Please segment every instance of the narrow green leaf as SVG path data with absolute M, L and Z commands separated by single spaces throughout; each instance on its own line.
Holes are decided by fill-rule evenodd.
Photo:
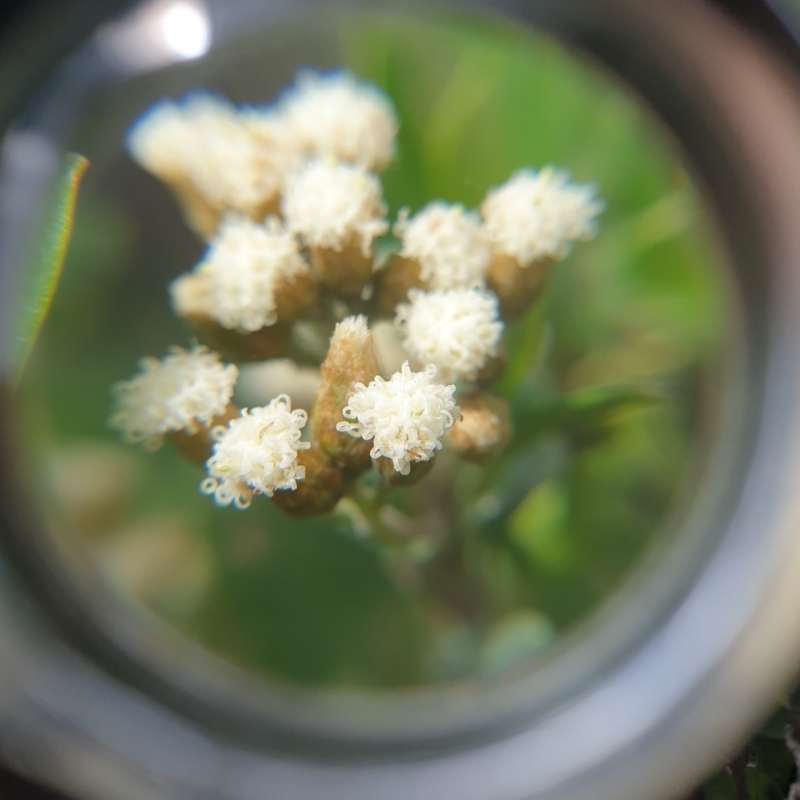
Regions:
M 40 247 L 26 276 L 20 305 L 21 311 L 16 327 L 17 339 L 15 358 L 15 379 L 18 383 L 42 326 L 49 312 L 61 275 L 71 235 L 78 192 L 81 181 L 90 163 L 83 155 L 68 153 L 66 157 L 49 207 L 44 218 Z
M 552 329 L 545 318 L 542 303 L 537 303 L 524 317 L 506 332 L 507 367 L 498 387 L 500 392 L 509 398 L 514 393 L 533 370 L 545 357 L 552 339 Z
M 512 411 L 514 415 L 515 429 L 514 445 L 519 449 L 548 431 L 556 431 L 567 435 L 578 441 L 592 438 L 603 431 L 618 418 L 626 414 L 645 410 L 662 402 L 663 398 L 654 393 L 635 386 L 616 386 L 592 387 L 575 391 L 555 401 L 540 403 L 525 397 L 523 393 L 512 401 Z
M 573 557 L 567 526 L 569 514 L 569 496 L 565 487 L 552 480 L 546 480 L 534 487 L 509 517 L 507 527 L 508 535 L 527 555 L 532 563 L 542 570 L 550 574 L 561 574 L 568 566 Z

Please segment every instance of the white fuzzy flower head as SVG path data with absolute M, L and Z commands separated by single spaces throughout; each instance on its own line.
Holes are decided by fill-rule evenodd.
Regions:
M 279 281 L 292 279 L 309 270 L 301 256 L 295 237 L 273 216 L 263 224 L 255 223 L 246 217 L 228 216 L 223 221 L 204 258 L 191 274 L 179 277 L 170 287 L 174 309 L 179 316 L 201 315 L 215 320 L 225 328 L 251 332 L 273 324 L 277 321 L 275 291 Z
M 281 394 L 264 407 L 243 410 L 240 417 L 230 421 L 227 426 L 215 428 L 211 433 L 216 440 L 211 457 L 205 462 L 209 476 L 201 484 L 201 492 L 213 496 L 218 505 L 226 506 L 232 503 L 239 509 L 248 508 L 254 494 L 273 495 L 276 490 L 293 490 L 297 488 L 297 481 L 305 478 L 305 468 L 297 464 L 297 451 L 311 447 L 309 443 L 300 441 L 302 430 L 308 420 L 305 410 L 291 410 L 291 398 Z
M 391 460 L 396 471 L 404 475 L 408 475 L 413 462 L 430 460 L 441 447 L 441 438 L 454 421 L 454 414 L 458 413 L 454 398 L 455 386 L 435 383 L 436 367 L 430 364 L 422 372 L 413 373 L 406 361 L 400 371 L 387 380 L 377 376 L 367 387 L 361 383 L 355 383 L 355 391 L 342 411 L 344 417 L 355 422 L 339 422 L 336 430 L 374 442 L 370 455 L 374 458 L 384 457 Z
M 526 266 L 542 258 L 563 258 L 574 241 L 590 239 L 596 234 L 596 218 L 603 209 L 603 203 L 597 199 L 595 186 L 570 183 L 568 172 L 545 167 L 542 171 L 524 170 L 517 172 L 507 183 L 489 192 L 481 207 L 487 231 L 496 250 L 514 257 L 521 265 Z
M 232 396 L 238 373 L 236 365 L 222 365 L 218 355 L 199 345 L 190 351 L 177 347 L 171 348 L 167 356 L 160 360 L 150 357 L 142 359 L 140 372 L 129 380 L 115 384 L 114 391 L 117 409 L 108 424 L 121 430 L 126 441 L 133 443 L 142 442 L 148 450 L 159 449 L 167 432 L 185 430 L 194 434 L 202 427 L 208 427 L 213 419 L 224 412 Z
M 231 209 L 252 215 L 258 214 L 265 205 L 276 198 L 286 177 L 299 163 L 286 122 L 276 115 L 250 110 L 241 113 L 230 103 L 207 93 L 193 93 L 180 102 L 165 101 L 156 105 L 135 123 L 127 137 L 127 147 L 133 158 L 143 167 L 167 182 L 189 184 L 213 207 L 219 210 Z
M 393 159 L 398 122 L 393 106 L 386 96 L 369 84 L 358 82 L 348 72 L 337 72 L 326 75 L 308 73 L 300 74 L 296 88 L 287 93 L 282 105 L 290 127 L 300 146 L 311 155 L 325 157 L 332 156 L 345 161 L 357 162 L 372 170 L 383 169 Z
M 428 292 L 412 289 L 409 293 L 410 302 L 398 305 L 395 324 L 403 336 L 403 347 L 412 358 L 422 364 L 435 364 L 442 380 L 453 380 L 457 378 L 474 379 L 490 357 L 496 356 L 504 325 L 499 318 L 498 300 L 493 293 L 478 289 L 455 289 L 447 291 Z
M 211 205 L 220 210 L 230 209 L 251 215 L 258 215 L 266 204 L 277 199 L 287 172 L 294 163 L 287 133 L 282 131 L 279 120 L 273 120 L 271 124 L 248 124 L 231 108 L 207 119 L 189 170 L 189 177 L 199 192 Z
M 212 318 L 213 310 L 215 306 L 213 282 L 208 276 L 194 272 L 181 274 L 169 284 L 168 289 L 170 295 L 172 308 L 178 316 L 185 318 L 198 317 Z
M 185 177 L 190 153 L 194 145 L 196 131 L 193 122 L 195 107 L 188 103 L 183 109 L 177 104 L 170 101 L 163 101 L 153 106 L 135 122 L 126 137 L 126 147 L 132 158 L 144 168 L 165 181 Z
M 402 211 L 394 229 L 395 233 L 402 241 L 401 255 L 416 260 L 420 266 L 420 277 L 433 290 L 460 288 L 484 285 L 484 278 L 492 256 L 491 246 L 479 216 L 475 213 L 466 211 L 462 205 L 451 205 L 438 201 L 430 204 L 410 219 Z
M 383 202 L 381 185 L 377 178 L 360 166 L 328 159 L 311 161 L 308 166 L 289 181 L 282 202 L 282 212 L 290 229 L 301 236 L 306 244 L 339 251 L 353 241 L 359 242 L 363 256 L 368 256 L 374 239 L 389 230 L 385 217 L 386 208 Z

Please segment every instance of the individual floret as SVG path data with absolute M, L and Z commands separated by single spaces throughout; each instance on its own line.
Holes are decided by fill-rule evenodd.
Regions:
M 430 460 L 441 447 L 441 438 L 454 421 L 454 414 L 458 413 L 454 398 L 455 386 L 435 383 L 436 367 L 430 364 L 421 372 L 413 373 L 406 361 L 400 371 L 387 380 L 377 376 L 367 387 L 362 383 L 356 383 L 354 393 L 343 410 L 343 417 L 354 421 L 337 423 L 337 430 L 374 442 L 371 452 L 372 459 L 385 458 L 391 460 L 395 470 L 403 475 L 408 475 L 413 463 Z
M 457 289 L 427 293 L 413 288 L 409 293 L 410 302 L 397 307 L 395 324 L 403 336 L 403 345 L 407 353 L 420 364 L 435 364 L 443 381 L 459 378 L 474 380 L 490 358 L 496 356 L 504 325 L 500 320 L 497 298 L 492 293 L 478 289 Z
M 393 231 L 402 241 L 401 257 L 415 261 L 419 266 L 419 277 L 427 289 L 438 290 L 483 286 L 492 254 L 491 247 L 479 216 L 460 205 L 451 205 L 437 200 L 410 218 L 402 211 Z
M 286 395 L 279 395 L 265 407 L 242 410 L 241 416 L 230 421 L 227 426 L 215 428 L 212 432 L 215 441 L 212 454 L 205 464 L 209 475 L 201 484 L 201 491 L 214 497 L 217 504 L 224 506 L 232 504 L 239 509 L 248 508 L 254 494 L 273 495 L 276 490 L 293 490 L 297 488 L 297 481 L 304 478 L 306 469 L 298 464 L 298 451 L 309 448 L 310 443 L 300 441 L 307 418 L 305 410 L 291 410 L 291 399 Z
M 282 206 L 283 213 L 291 230 L 300 235 L 307 245 L 340 251 L 355 241 L 364 256 L 369 255 L 373 240 L 387 231 L 386 211 L 379 180 L 361 166 L 339 162 L 332 159 L 311 162 L 289 182 Z
M 489 192 L 481 207 L 487 231 L 496 251 L 511 256 L 523 267 L 543 258 L 559 259 L 565 256 L 571 243 L 593 237 L 596 232 L 596 218 L 603 208 L 603 204 L 596 197 L 596 191 L 593 185 L 570 183 L 568 172 L 547 167 L 539 171 L 528 169 L 517 172 L 507 183 Z
M 225 219 L 202 260 L 191 274 L 179 277 L 170 286 L 173 306 L 177 314 L 184 317 L 204 317 L 215 320 L 224 328 L 247 333 L 275 324 L 278 317 L 278 303 L 282 286 L 308 274 L 309 268 L 301 256 L 295 237 L 273 216 L 264 224 L 258 224 L 245 217 L 230 216 Z
M 121 430 L 126 441 L 133 443 L 143 443 L 146 449 L 155 450 L 161 447 L 165 433 L 181 431 L 195 433 L 224 413 L 232 397 L 238 374 L 236 365 L 224 365 L 217 354 L 199 345 L 190 351 L 177 347 L 171 348 L 167 356 L 160 360 L 150 357 L 141 360 L 139 373 L 129 380 L 115 384 L 114 391 L 117 409 L 108 424 Z
M 394 158 L 398 122 L 393 106 L 386 96 L 371 85 L 357 81 L 348 72 L 335 72 L 325 75 L 306 73 L 300 75 L 296 87 L 288 92 L 283 102 L 283 108 L 289 125 L 299 144 L 309 155 L 326 157 L 331 156 L 346 161 L 361 163 L 370 170 L 381 170 Z
M 360 293 L 371 277 L 373 264 L 372 252 L 374 239 L 388 230 L 380 183 L 376 177 L 360 166 L 331 160 L 315 160 L 289 182 L 282 203 L 282 210 L 290 229 L 298 235 L 310 250 L 312 274 L 318 283 L 326 286 L 331 292 L 346 296 Z

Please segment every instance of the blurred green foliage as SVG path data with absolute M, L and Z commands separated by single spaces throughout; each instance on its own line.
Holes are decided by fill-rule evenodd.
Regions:
M 16 377 L 18 381 L 48 313 L 57 288 L 71 236 L 79 186 L 88 164 L 87 158 L 74 153 L 68 153 L 65 157 L 53 196 L 41 225 L 41 237 L 37 242 L 37 253 L 31 268 L 25 272 L 28 284 L 23 290 L 15 324 L 17 343 L 15 357 Z
M 97 100 L 73 143 L 96 164 L 80 200 L 74 239 L 61 286 L 24 385 L 28 430 L 44 475 L 43 498 L 56 497 L 67 547 L 81 543 L 115 590 L 141 604 L 214 651 L 258 673 L 306 684 L 387 687 L 494 674 L 535 653 L 609 597 L 654 539 L 693 479 L 709 372 L 725 334 L 725 286 L 696 192 L 666 138 L 642 105 L 598 69 L 540 36 L 482 19 L 431 17 L 421 20 L 360 15 L 320 21 L 310 43 L 270 71 L 269 40 L 138 82 Z M 165 286 L 173 276 L 190 268 L 201 252 L 164 188 L 132 166 L 121 151 L 121 133 L 149 102 L 200 84 L 255 103 L 271 99 L 276 87 L 259 87 L 257 77 L 293 73 L 300 58 L 316 67 L 345 66 L 382 87 L 394 100 L 401 123 L 398 158 L 382 178 L 392 214 L 440 198 L 472 206 L 519 167 L 552 163 L 569 169 L 576 180 L 596 182 L 607 205 L 597 241 L 579 246 L 555 271 L 545 299 L 507 333 L 509 368 L 497 387 L 511 402 L 516 435 L 507 451 L 483 468 L 450 463 L 443 453 L 424 491 L 394 490 L 374 520 L 352 503 L 325 520 L 289 520 L 265 500 L 243 514 L 215 507 L 196 490 L 201 474 L 166 447 L 153 456 L 122 447 L 107 428 L 110 384 L 131 374 L 139 357 L 188 340 L 187 330 L 169 312 Z M 390 549 L 363 533 L 369 527 L 402 543 Z M 109 483 L 117 468 L 122 479 L 98 498 L 99 473 Z

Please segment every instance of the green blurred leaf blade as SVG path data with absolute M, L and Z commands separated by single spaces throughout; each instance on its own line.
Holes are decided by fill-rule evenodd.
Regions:
M 19 381 L 40 330 L 49 312 L 61 275 L 71 236 L 79 187 L 82 179 L 89 165 L 88 159 L 76 153 L 67 153 L 52 198 L 44 218 L 40 246 L 26 277 L 20 302 L 21 311 L 16 327 L 15 378 Z

